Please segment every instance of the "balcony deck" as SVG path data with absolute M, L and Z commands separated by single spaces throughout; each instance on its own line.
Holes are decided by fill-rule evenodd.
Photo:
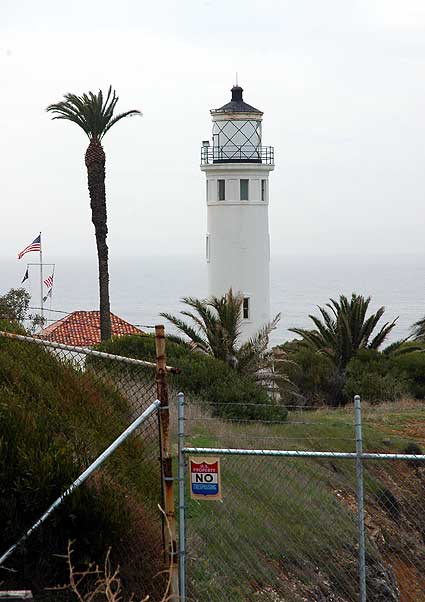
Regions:
M 229 145 L 220 147 L 216 146 L 201 146 L 201 165 L 228 163 L 252 163 L 259 164 L 274 165 L 274 147 L 268 146 L 259 146 L 245 145 L 241 146 Z

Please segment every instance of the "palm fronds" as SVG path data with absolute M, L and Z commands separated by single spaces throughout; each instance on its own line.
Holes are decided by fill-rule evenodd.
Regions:
M 64 100 L 48 106 L 46 111 L 54 114 L 53 119 L 65 119 L 73 122 L 80 126 L 89 138 L 100 141 L 111 127 L 123 118 L 141 114 L 140 110 L 132 110 L 124 112 L 114 116 L 114 111 L 119 98 L 110 85 L 105 99 L 101 89 L 96 95 L 92 92 L 80 96 L 70 93 L 64 94 Z
M 231 288 L 227 294 L 220 297 L 212 296 L 206 299 L 200 299 L 192 297 L 183 297 L 182 302 L 191 309 L 181 311 L 181 315 L 191 321 L 187 322 L 181 318 L 165 312 L 160 315 L 168 320 L 191 341 L 204 351 L 245 373 L 253 373 L 268 366 L 269 358 L 268 346 L 270 333 L 275 329 L 280 318 L 280 313 L 275 317 L 273 321 L 263 327 L 247 342 L 239 344 L 242 328 L 242 313 L 243 297 L 239 294 L 234 294 Z
M 417 341 L 421 342 L 425 342 L 425 317 L 414 323 L 414 324 L 412 328 L 412 335 L 414 340 Z
M 367 318 L 367 314 L 371 299 L 353 293 L 350 300 L 342 294 L 338 300 L 332 299 L 324 307 L 318 307 L 321 317 L 309 316 L 316 328 L 311 330 L 291 327 L 290 331 L 300 336 L 305 345 L 328 356 L 339 369 L 343 370 L 356 351 L 362 348 L 378 349 L 385 341 L 397 322 L 397 318 L 391 322 L 386 322 L 374 336 L 374 333 L 386 309 L 381 307 Z

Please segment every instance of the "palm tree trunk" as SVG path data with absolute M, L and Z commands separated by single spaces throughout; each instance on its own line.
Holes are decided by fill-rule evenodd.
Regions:
M 92 214 L 92 220 L 95 230 L 98 259 L 99 287 L 100 316 L 101 341 L 110 339 L 112 334 L 110 313 L 109 280 L 107 234 L 107 220 L 106 203 L 105 180 L 105 153 L 99 140 L 92 139 L 87 149 L 85 156 L 85 162 L 87 169 L 89 194 Z

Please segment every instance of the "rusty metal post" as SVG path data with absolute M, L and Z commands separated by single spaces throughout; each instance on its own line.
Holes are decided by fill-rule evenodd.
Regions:
M 171 602 L 177 602 L 179 598 L 178 575 L 176 525 L 174 502 L 174 479 L 172 469 L 172 460 L 169 423 L 170 417 L 166 376 L 165 330 L 163 325 L 156 325 L 155 330 L 156 354 L 156 375 L 157 397 L 161 404 L 159 410 L 159 426 L 161 461 L 161 470 L 163 497 L 163 508 L 167 522 L 164 531 L 164 547 L 167 565 L 170 571 L 169 588 L 167 600 Z

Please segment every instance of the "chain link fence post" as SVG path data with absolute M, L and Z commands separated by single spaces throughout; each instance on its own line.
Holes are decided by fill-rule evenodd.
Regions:
M 356 481 L 357 495 L 358 517 L 358 530 L 359 544 L 358 555 L 359 577 L 359 585 L 360 589 L 359 596 L 359 602 L 367 602 L 366 587 L 366 569 L 365 546 L 365 531 L 364 508 L 364 492 L 363 469 L 363 462 L 362 458 L 363 448 L 362 423 L 361 410 L 361 400 L 359 395 L 354 396 L 355 420 L 356 442 Z
M 181 391 L 178 395 L 178 482 L 179 526 L 179 590 L 181 602 L 186 602 L 186 547 L 185 494 L 185 456 L 183 452 L 184 446 L 185 422 L 185 399 L 184 395 Z
M 176 528 L 174 502 L 174 495 L 171 446 L 170 441 L 170 418 L 168 392 L 166 377 L 165 329 L 163 325 L 156 325 L 155 330 L 156 356 L 157 365 L 156 372 L 157 396 L 161 404 L 159 410 L 159 425 L 161 460 L 161 468 L 164 510 L 166 522 L 164 533 L 164 546 L 167 565 L 169 569 L 169 595 L 167 599 L 171 602 L 178 602 L 178 576 L 177 555 Z

